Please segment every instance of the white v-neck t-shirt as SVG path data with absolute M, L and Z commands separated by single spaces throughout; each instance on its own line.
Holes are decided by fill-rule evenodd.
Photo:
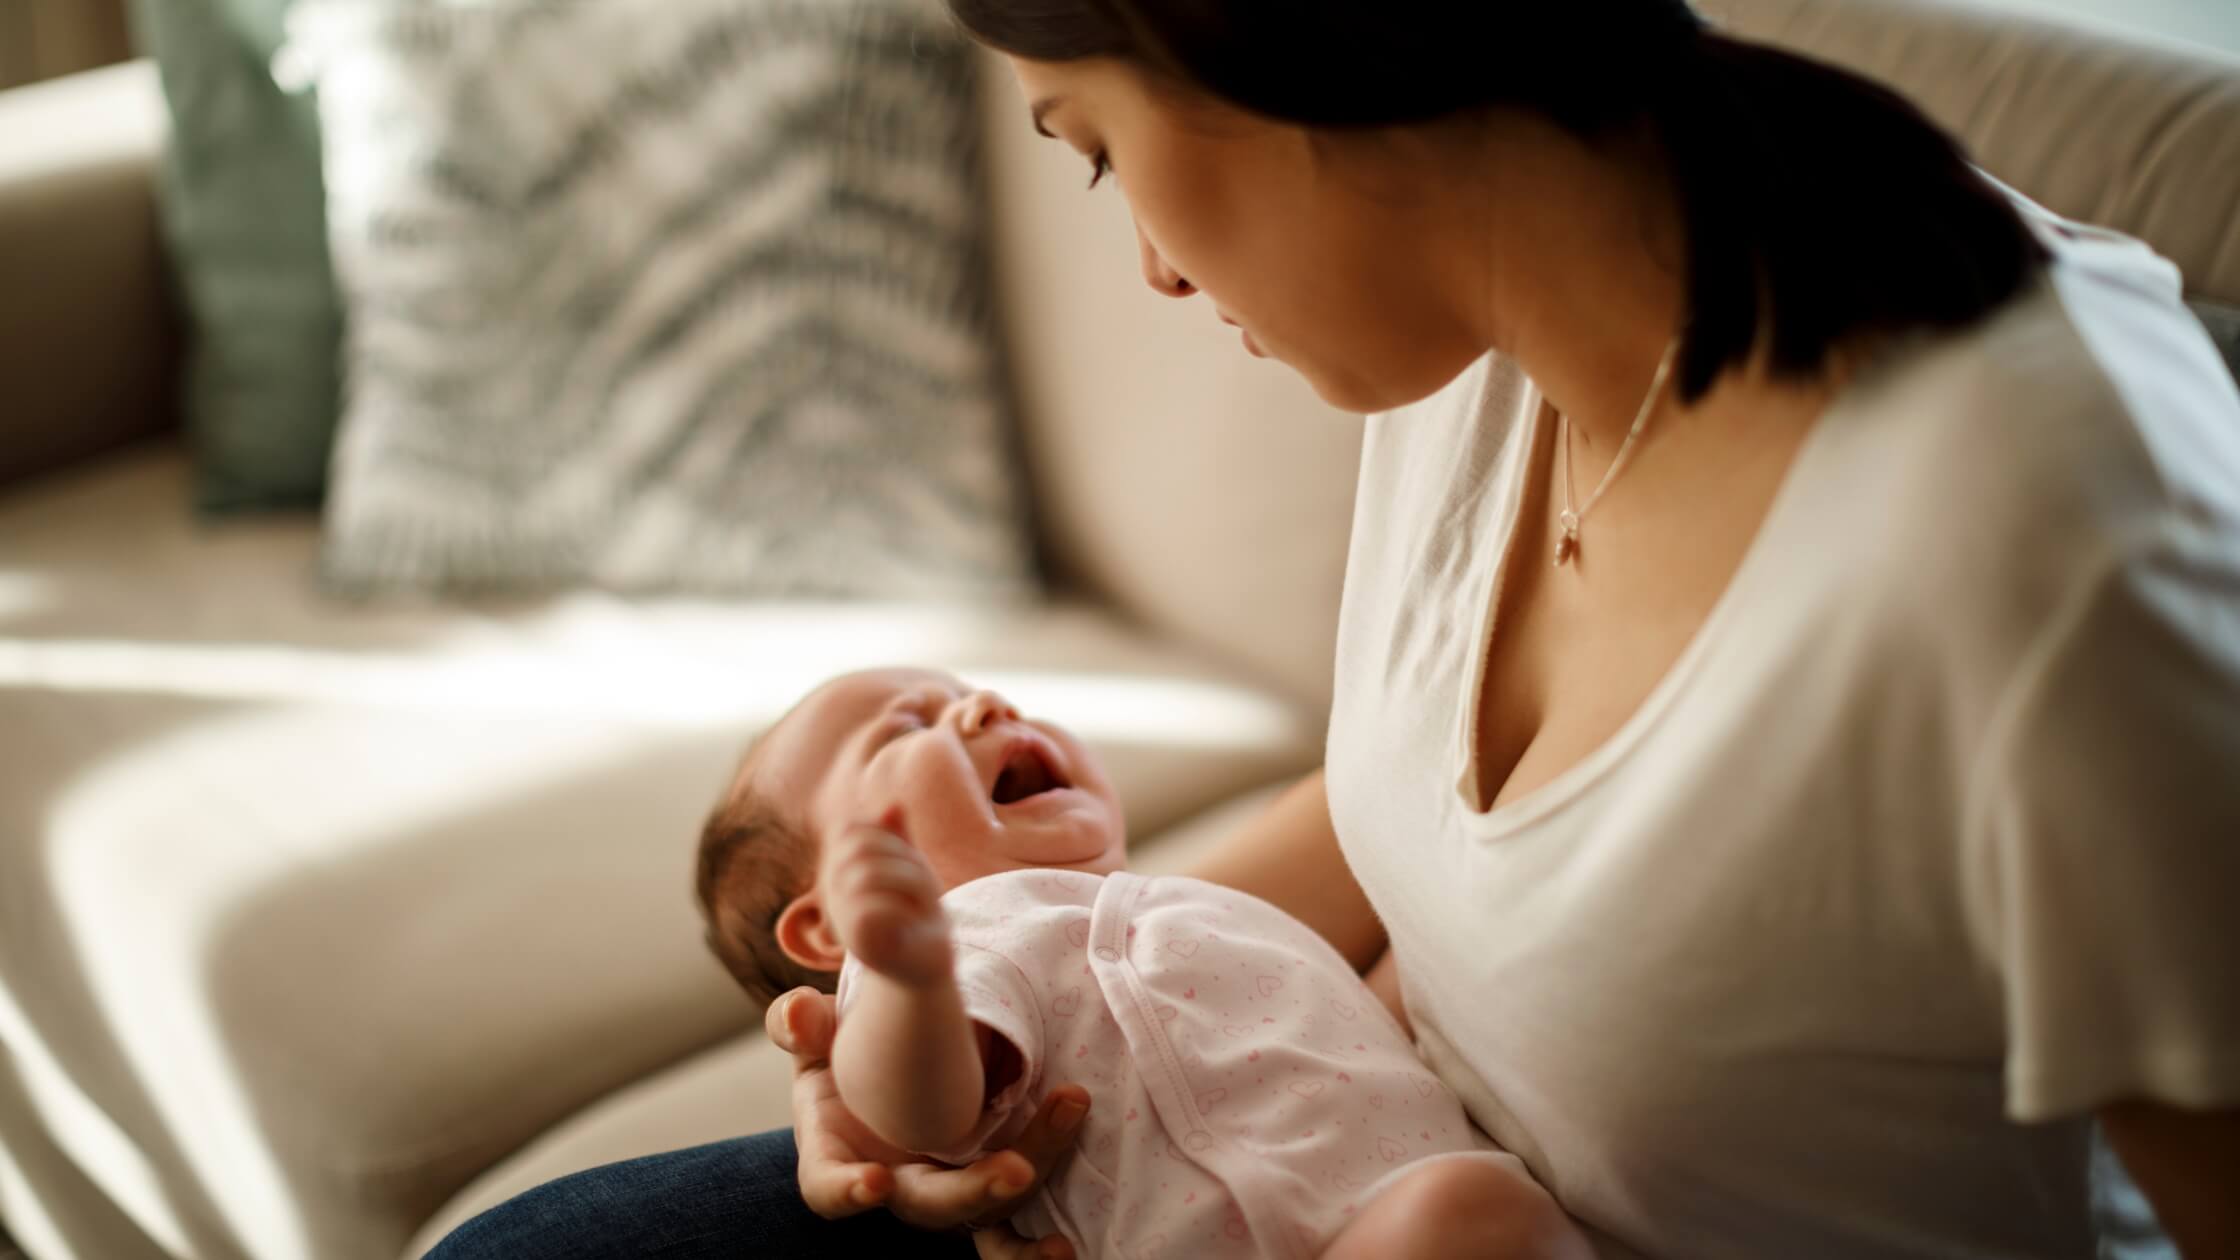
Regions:
M 1509 362 L 1490 356 L 1429 400 L 1368 419 L 1339 637 L 1326 781 L 1344 854 L 1389 931 L 1421 1053 L 1495 1140 L 1519 1156 L 1612 1257 L 2093 1257 L 2087 1174 L 2091 1108 L 2130 1096 L 2196 1106 L 2240 1104 L 2240 419 L 2240 393 L 2180 300 L 2177 270 L 2134 240 L 2061 220 L 2017 197 L 2017 206 L 2057 257 L 2046 278 L 1972 329 L 1898 350 L 1852 381 L 1813 424 L 1728 589 L 1667 674 L 1616 735 L 1554 781 L 1488 812 L 1475 797 L 1474 722 L 1496 582 L 1515 524 L 1542 396 Z

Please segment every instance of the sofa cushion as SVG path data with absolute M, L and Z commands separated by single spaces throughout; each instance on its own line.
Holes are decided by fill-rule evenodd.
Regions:
M 11 1053 L 54 1068 L 26 1079 L 55 1142 L 159 1235 L 186 1239 L 194 1255 L 387 1259 L 464 1182 L 586 1102 L 753 1024 L 754 1014 L 703 949 L 688 889 L 695 831 L 746 738 L 820 678 L 849 667 L 902 659 L 955 668 L 1078 730 L 1103 756 L 1139 832 L 1315 762 L 1321 733 L 1312 717 L 1081 605 L 1027 611 L 625 600 L 592 594 L 463 606 L 348 607 L 318 599 L 308 583 L 318 540 L 308 517 L 190 526 L 186 463 L 175 450 L 158 450 L 0 500 L 0 939 L 0 1008 Z
M 0 289 L 0 381 L 7 383 L 0 407 L 0 485 L 60 467 L 171 426 L 175 331 L 166 308 L 163 255 L 150 179 L 151 160 L 164 141 L 165 113 L 153 66 L 136 62 L 0 93 Z

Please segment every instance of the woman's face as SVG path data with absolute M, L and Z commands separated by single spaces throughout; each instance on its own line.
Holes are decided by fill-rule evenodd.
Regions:
M 1146 282 L 1161 293 L 1184 298 L 1201 292 L 1223 319 L 1241 327 L 1255 349 L 1297 370 L 1330 404 L 1360 413 L 1383 410 L 1423 398 L 1451 380 L 1485 349 L 1466 326 L 1455 299 L 1468 281 L 1435 264 L 1443 254 L 1431 212 L 1440 199 L 1408 188 L 1427 168 L 1360 142 L 1314 144 L 1308 132 L 1154 84 L 1133 65 L 1109 58 L 1056 63 L 1013 58 L 1012 66 L 1041 129 L 1076 150 L 1124 194 L 1135 221 Z

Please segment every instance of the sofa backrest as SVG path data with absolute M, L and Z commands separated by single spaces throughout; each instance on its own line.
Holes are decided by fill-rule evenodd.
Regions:
M 2138 236 L 2181 266 L 2190 293 L 2240 306 L 2240 59 L 2179 43 L 2154 43 L 1947 0 L 1702 0 L 1705 14 L 1734 33 L 1823 58 L 1894 86 L 1960 137 L 1982 167 L 2055 212 Z
M 1282 366 L 1248 357 L 1206 302 L 1158 298 L 1142 282 L 1133 232 L 1121 197 L 1106 189 L 1085 194 L 1086 163 L 1064 146 L 1033 137 L 1014 79 L 993 55 L 984 77 L 998 282 L 1030 466 L 1055 571 L 1154 627 L 1194 643 L 1311 703 L 1326 704 L 1360 422 L 1331 410 Z M 2182 266 L 2195 293 L 2240 305 L 2240 61 L 1934 0 L 1704 0 L 1706 14 L 1734 32 L 1839 62 L 1894 85 L 1959 134 L 1988 171 L 2054 210 L 2140 236 Z
M 132 56 L 123 0 L 0 0 L 0 90 L 118 63 Z

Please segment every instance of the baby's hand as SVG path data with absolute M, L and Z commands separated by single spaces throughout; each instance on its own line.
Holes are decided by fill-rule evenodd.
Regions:
M 826 911 L 842 946 L 865 967 L 912 988 L 928 987 L 948 981 L 952 974 L 952 949 L 948 924 L 939 899 L 942 891 L 937 876 L 921 854 L 900 836 L 901 814 L 893 810 L 878 824 L 850 827 L 824 854 L 821 880 Z

